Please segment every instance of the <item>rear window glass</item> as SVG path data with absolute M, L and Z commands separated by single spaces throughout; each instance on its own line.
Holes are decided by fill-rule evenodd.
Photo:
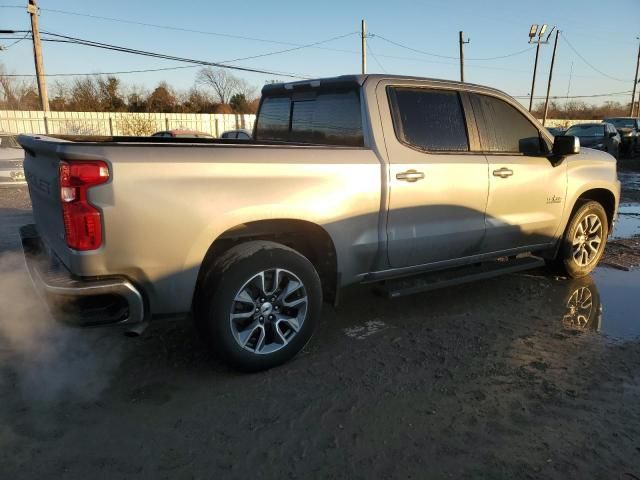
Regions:
M 419 88 L 390 88 L 390 94 L 396 134 L 400 141 L 423 150 L 432 151 L 468 151 L 469 149 L 465 120 L 459 97 L 457 92 Z
M 351 146 L 363 146 L 363 139 L 359 92 L 355 90 L 332 92 L 321 92 L 292 97 L 268 97 L 264 99 L 258 116 L 256 130 L 256 139 L 287 142 Z

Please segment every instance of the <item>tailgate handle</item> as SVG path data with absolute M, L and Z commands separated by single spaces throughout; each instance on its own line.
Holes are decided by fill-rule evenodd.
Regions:
M 396 179 L 406 181 L 411 183 L 416 182 L 425 178 L 424 172 L 419 172 L 415 170 L 411 169 L 404 172 L 398 173 L 396 175 Z

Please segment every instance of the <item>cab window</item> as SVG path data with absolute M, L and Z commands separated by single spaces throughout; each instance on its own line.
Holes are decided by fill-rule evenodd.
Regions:
M 538 128 L 518 110 L 503 100 L 487 95 L 471 94 L 472 104 L 480 137 L 482 151 L 505 153 L 521 154 L 533 156 L 547 154 L 549 150 L 549 146 L 542 139 Z

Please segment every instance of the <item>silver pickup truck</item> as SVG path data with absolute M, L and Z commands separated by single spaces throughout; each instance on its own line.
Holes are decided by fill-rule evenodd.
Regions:
M 615 221 L 620 191 L 615 159 L 606 153 L 581 148 L 576 137 L 552 137 L 518 102 L 498 90 L 466 83 L 386 75 L 360 75 L 264 86 L 252 141 L 169 138 L 20 136 L 35 223 L 22 228 L 23 245 L 33 282 L 56 307 L 55 316 L 86 325 L 118 323 L 138 331 L 152 318 L 192 314 L 200 331 L 223 360 L 246 371 L 268 368 L 290 359 L 308 342 L 318 321 L 323 301 L 335 302 L 341 286 L 373 281 L 390 297 L 551 263 L 571 277 L 586 275 L 597 265 Z

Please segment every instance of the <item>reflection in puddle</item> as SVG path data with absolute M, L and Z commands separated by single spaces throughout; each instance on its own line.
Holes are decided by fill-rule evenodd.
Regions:
M 620 205 L 618 213 L 618 217 L 612 239 L 629 238 L 640 234 L 640 204 L 634 203 L 625 203 Z
M 612 338 L 625 339 L 640 338 L 640 270 L 628 272 L 606 268 L 598 268 L 592 275 L 602 307 L 602 319 L 601 332 Z
M 629 272 L 606 268 L 598 268 L 591 276 L 570 281 L 565 291 L 564 300 L 565 311 L 562 320 L 563 328 L 573 330 L 592 331 L 599 332 L 610 338 L 624 340 L 640 338 L 640 270 Z
M 566 312 L 562 319 L 563 327 L 568 329 L 577 330 L 585 330 L 600 331 L 602 322 L 602 308 L 598 291 L 592 279 L 588 278 L 578 280 L 577 283 L 572 283 L 567 296 L 566 304 Z

